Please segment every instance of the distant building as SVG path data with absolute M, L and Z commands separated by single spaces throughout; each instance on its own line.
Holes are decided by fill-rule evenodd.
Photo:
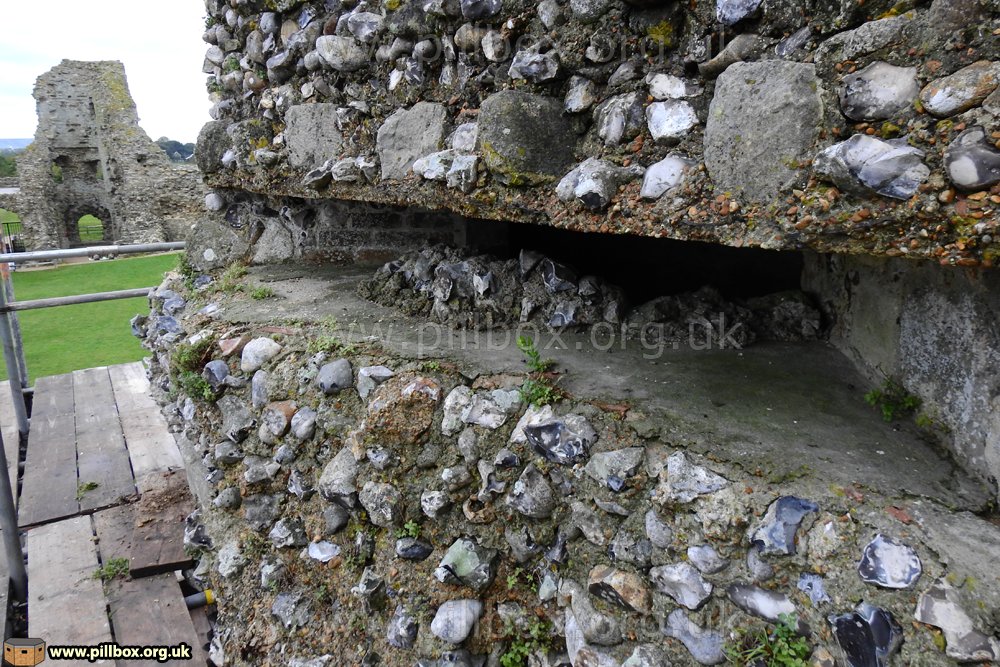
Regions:
M 88 213 L 103 221 L 103 242 L 135 243 L 180 240 L 201 212 L 205 193 L 199 172 L 190 165 L 172 163 L 160 147 L 139 127 L 136 108 L 129 92 L 123 64 L 116 61 L 85 62 L 65 60 L 37 79 L 34 90 L 39 121 L 34 142 L 17 158 L 20 191 L 12 209 L 21 216 L 23 244 L 30 250 L 80 245 L 79 219 Z

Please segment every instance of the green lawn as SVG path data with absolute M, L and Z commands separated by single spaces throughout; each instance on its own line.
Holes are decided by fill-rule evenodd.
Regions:
M 148 313 L 148 305 L 145 298 L 130 299 L 19 312 L 29 374 L 32 384 L 36 378 L 84 368 L 131 362 L 146 356 L 137 339 L 131 335 L 129 320 L 137 313 Z M 159 285 L 164 273 L 177 266 L 177 253 L 69 265 L 46 270 L 14 272 L 14 288 L 17 300 L 25 300 Z M 0 362 L 0 379 L 7 378 L 5 366 Z

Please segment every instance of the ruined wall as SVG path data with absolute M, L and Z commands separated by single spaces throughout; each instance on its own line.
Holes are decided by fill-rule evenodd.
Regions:
M 30 249 L 61 247 L 80 243 L 77 222 L 85 214 L 97 216 L 104 224 L 104 241 L 130 243 L 181 239 L 199 215 L 204 194 L 198 173 L 193 166 L 174 166 L 138 125 L 137 109 L 129 93 L 123 66 L 119 61 L 91 62 L 65 61 L 37 79 L 34 91 L 39 120 L 34 142 L 18 158 L 20 193 L 15 207 L 22 217 L 25 245 Z

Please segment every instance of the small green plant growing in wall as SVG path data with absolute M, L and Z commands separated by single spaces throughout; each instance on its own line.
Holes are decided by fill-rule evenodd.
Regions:
M 772 633 L 764 629 L 753 631 L 747 630 L 737 631 L 734 638 L 724 648 L 727 661 L 740 667 L 755 667 L 762 665 L 769 667 L 806 667 L 811 648 L 804 638 L 800 637 L 796 632 L 797 620 L 794 615 L 782 614 Z
M 419 539 L 421 532 L 421 526 L 415 522 L 411 520 L 405 523 L 402 528 L 396 530 L 396 535 L 397 539 L 400 539 L 408 537 L 414 539 Z
M 921 404 L 920 398 L 908 392 L 901 384 L 890 378 L 886 378 L 881 387 L 870 391 L 863 396 L 867 403 L 881 411 L 883 419 L 887 422 L 891 422 L 897 419 L 914 413 L 920 408 Z
M 251 298 L 258 300 L 266 299 L 275 296 L 274 290 L 266 286 L 258 286 L 260 287 L 253 288 L 250 293 Z
M 500 663 L 502 667 L 526 667 L 530 656 L 537 651 L 548 648 L 549 643 L 550 625 L 536 618 L 531 622 L 525 634 L 512 640 L 507 649 L 500 657 Z
M 551 359 L 542 359 L 533 339 L 527 336 L 519 336 L 516 342 L 518 348 L 525 356 L 528 367 L 532 372 L 539 373 L 543 373 L 551 369 L 555 362 Z
M 241 279 L 247 274 L 248 270 L 243 264 L 235 263 L 225 269 L 219 279 L 216 285 L 217 290 L 227 294 L 233 294 L 244 289 Z
M 540 406 L 552 403 L 559 398 L 559 392 L 549 380 L 546 374 L 554 365 L 554 361 L 550 359 L 543 359 L 532 338 L 525 336 L 519 336 L 516 342 L 518 349 L 524 354 L 526 363 L 530 371 L 530 375 L 523 383 L 519 391 L 523 400 L 530 405 Z
M 185 371 L 178 377 L 178 383 L 182 391 L 189 396 L 193 398 L 198 398 L 210 402 L 215 400 L 215 392 L 205 378 L 201 375 L 195 372 Z

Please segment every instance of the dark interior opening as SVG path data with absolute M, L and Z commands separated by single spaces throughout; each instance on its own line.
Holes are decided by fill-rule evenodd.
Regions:
M 574 232 L 538 225 L 470 220 L 470 231 L 481 225 L 487 226 L 467 235 L 470 241 L 478 249 L 515 257 L 521 248 L 533 249 L 572 267 L 581 275 L 592 274 L 603 278 L 625 289 L 633 302 L 637 303 L 660 296 L 693 291 L 707 285 L 716 287 L 728 298 L 745 298 L 800 288 L 803 260 L 802 253 L 772 251 L 753 248 L 735 248 L 716 244 L 624 235 Z M 506 239 L 505 250 L 499 251 L 496 244 L 500 237 Z M 486 240 L 492 247 L 483 247 L 479 239 Z

